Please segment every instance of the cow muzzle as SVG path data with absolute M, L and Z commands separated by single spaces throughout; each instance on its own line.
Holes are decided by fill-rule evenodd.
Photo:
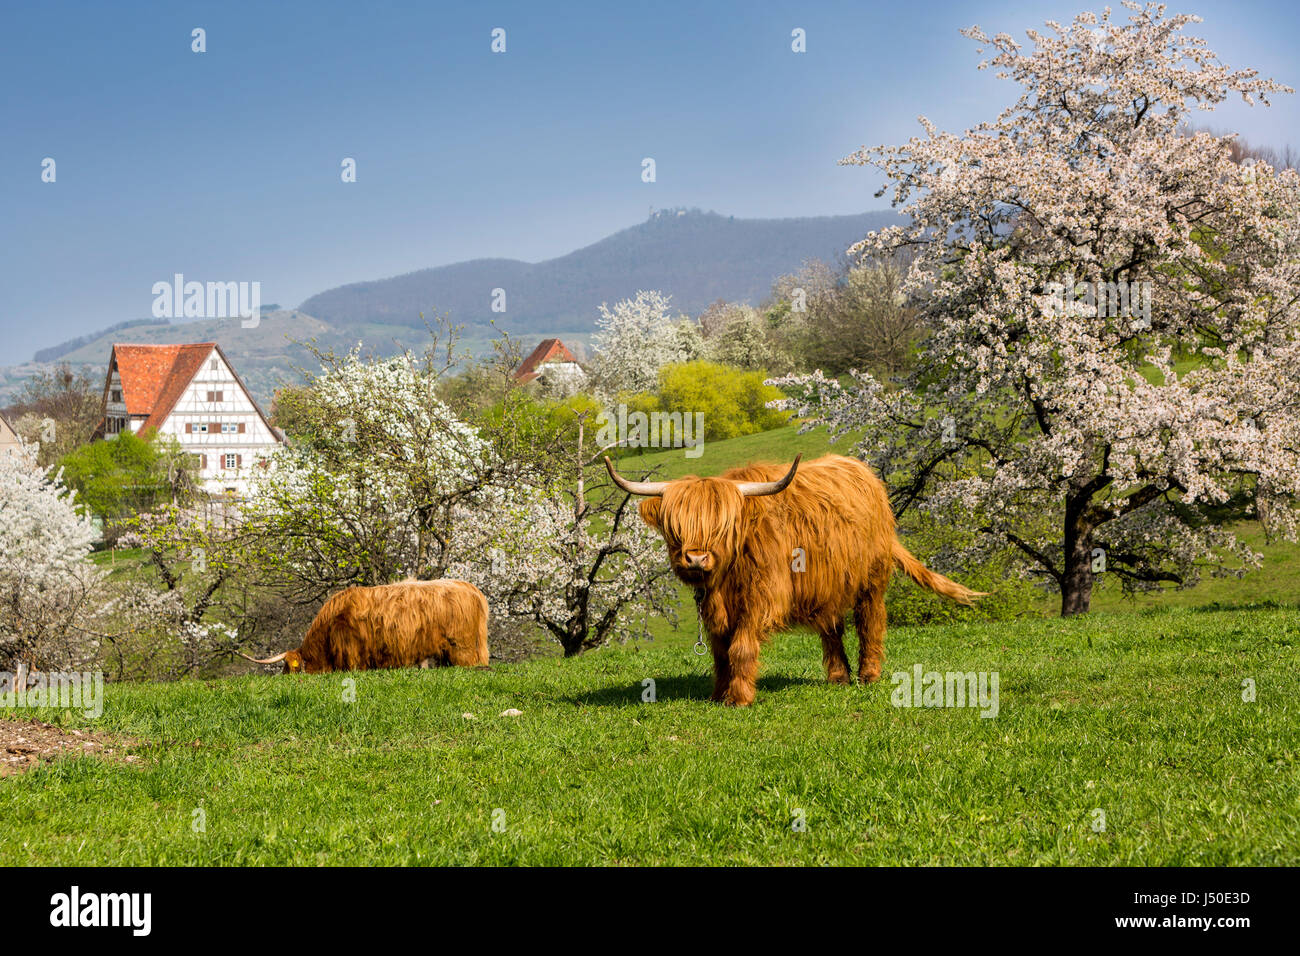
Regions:
M 716 563 L 713 555 L 706 551 L 688 551 L 683 552 L 678 569 L 682 577 L 692 581 L 700 581 L 713 571 Z

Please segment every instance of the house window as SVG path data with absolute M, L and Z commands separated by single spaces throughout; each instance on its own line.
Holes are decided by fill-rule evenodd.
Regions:
M 221 434 L 237 434 L 239 431 L 238 423 L 228 422 L 223 422 L 221 425 Z
M 218 403 L 223 401 L 223 391 L 207 391 L 207 401 L 211 403 Z
M 224 457 L 224 468 L 232 470 L 237 467 L 237 454 L 226 454 Z
M 209 367 L 211 371 L 217 371 L 219 367 L 218 360 L 214 358 L 209 361 Z
M 122 391 L 119 389 L 113 389 L 111 392 L 110 400 L 116 403 L 120 403 L 122 400 Z
M 194 423 L 192 427 L 194 433 L 203 434 L 207 434 L 209 429 L 209 425 L 206 421 L 201 423 Z

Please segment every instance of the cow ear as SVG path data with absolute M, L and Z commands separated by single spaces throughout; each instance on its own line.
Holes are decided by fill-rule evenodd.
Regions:
M 644 497 L 639 503 L 639 511 L 642 518 L 645 523 L 658 531 L 662 531 L 662 526 L 660 518 L 662 501 L 661 496 Z

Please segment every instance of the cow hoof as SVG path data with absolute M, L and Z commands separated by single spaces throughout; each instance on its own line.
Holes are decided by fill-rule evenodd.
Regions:
M 852 678 L 847 672 L 843 673 L 831 674 L 827 676 L 827 682 L 831 684 L 848 685 L 852 683 Z
M 859 677 L 860 681 L 865 684 L 875 683 L 879 681 L 881 675 L 880 671 L 876 671 L 860 673 Z

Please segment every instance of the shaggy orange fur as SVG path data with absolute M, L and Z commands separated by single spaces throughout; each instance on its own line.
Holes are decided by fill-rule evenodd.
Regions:
M 884 595 L 896 565 L 923 587 L 966 605 L 981 595 L 928 569 L 901 544 L 885 487 L 868 466 L 854 459 L 832 455 L 799 466 L 789 487 L 772 495 L 743 496 L 735 482 L 772 482 L 786 475 L 786 466 L 764 464 L 732 469 L 715 478 L 687 477 L 667 483 L 660 497 L 645 497 L 640 503 L 641 517 L 663 535 L 676 574 L 703 594 L 700 613 L 711 638 L 715 678 L 713 699 L 742 707 L 754 699 L 760 647 L 775 629 L 806 623 L 820 633 L 828 681 L 850 684 L 851 676 L 843 642 L 845 612 L 852 607 L 860 639 L 858 677 L 866 683 L 880 679 L 886 623 Z
M 488 604 L 482 592 L 466 581 L 444 579 L 428 581 L 408 580 L 400 583 L 368 587 L 352 586 L 330 597 L 317 614 L 299 648 L 283 654 L 284 672 L 325 672 L 409 667 L 428 662 L 438 666 L 488 666 L 489 656 L 487 636 Z

